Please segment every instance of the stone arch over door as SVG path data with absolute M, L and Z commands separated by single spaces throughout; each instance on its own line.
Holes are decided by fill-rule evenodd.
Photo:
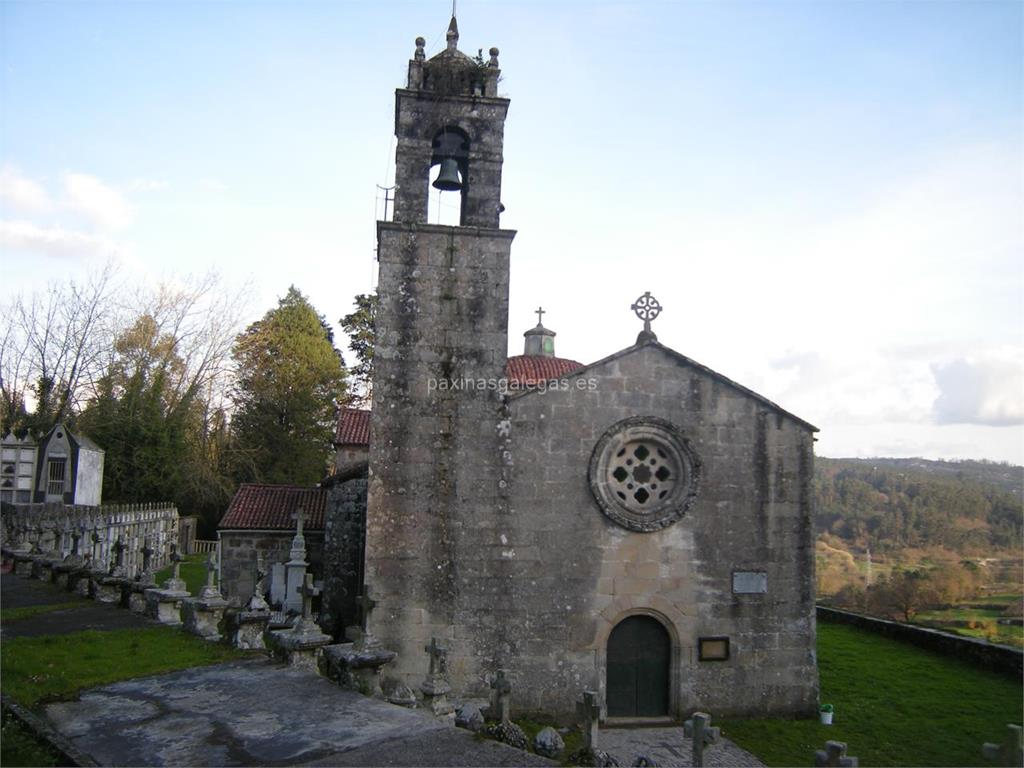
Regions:
M 669 716 L 671 711 L 671 670 L 672 642 L 668 632 L 661 622 L 652 616 L 641 613 L 626 617 L 614 627 L 608 638 L 606 654 L 606 704 L 609 718 L 619 717 L 636 718 Z
M 678 719 L 682 713 L 683 702 L 690 699 L 689 691 L 693 680 L 687 680 L 684 671 L 689 665 L 691 638 L 695 630 L 693 618 L 680 611 L 677 606 L 660 596 L 624 596 L 617 599 L 600 613 L 592 643 L 588 646 L 595 653 L 603 716 L 608 717 L 607 657 L 608 641 L 613 630 L 625 619 L 631 616 L 647 616 L 656 619 L 668 634 L 670 642 L 669 667 L 669 716 Z

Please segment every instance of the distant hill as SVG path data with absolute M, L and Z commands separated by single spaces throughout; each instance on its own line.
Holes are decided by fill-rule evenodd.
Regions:
M 915 458 L 834 459 L 817 457 L 814 484 L 818 532 L 836 535 L 850 548 L 867 548 L 880 553 L 908 548 L 939 547 L 966 555 L 982 555 L 997 550 L 1019 552 L 1024 540 L 1024 468 L 1007 464 L 983 461 L 937 461 Z
M 904 472 L 921 472 L 940 477 L 952 477 L 994 486 L 1014 494 L 1024 501 L 1024 467 L 1002 462 L 967 460 L 946 461 L 917 458 L 834 458 L 816 457 L 816 461 L 835 466 L 856 467 L 885 467 Z

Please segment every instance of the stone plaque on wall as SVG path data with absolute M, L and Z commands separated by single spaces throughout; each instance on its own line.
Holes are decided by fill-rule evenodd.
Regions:
M 733 574 L 733 581 L 732 590 L 734 594 L 761 594 L 767 592 L 767 576 L 766 572 L 760 571 L 735 571 Z

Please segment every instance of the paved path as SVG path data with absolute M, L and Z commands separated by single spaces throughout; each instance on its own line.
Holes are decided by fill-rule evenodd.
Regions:
M 339 766 L 551 766 L 553 762 L 475 736 L 433 718 L 419 710 L 409 710 L 343 690 L 320 676 L 258 658 L 122 682 L 85 692 L 78 701 L 50 704 L 45 713 L 57 730 L 103 765 L 281 766 L 300 765 Z M 151 626 L 155 623 L 114 606 L 94 604 L 41 582 L 4 574 L 0 583 L 0 605 L 6 608 L 82 601 L 82 605 L 0 625 L 2 637 L 69 633 L 86 629 L 122 629 L 128 626 Z M 642 753 L 661 766 L 690 766 L 690 742 L 677 727 L 602 730 L 599 745 L 628 767 Z M 706 766 L 761 766 L 755 757 L 724 740 L 704 753 Z
M 692 766 L 692 740 L 684 737 L 682 726 L 649 728 L 609 728 L 599 732 L 599 747 L 614 756 L 621 766 L 631 766 L 639 755 L 646 756 L 659 766 Z M 726 739 L 722 739 L 704 750 L 704 765 L 727 768 L 756 768 L 764 765 L 758 758 Z

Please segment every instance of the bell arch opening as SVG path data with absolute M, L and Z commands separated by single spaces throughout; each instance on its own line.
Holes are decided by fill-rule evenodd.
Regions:
M 469 183 L 469 156 L 470 140 L 466 132 L 456 126 L 444 126 L 434 136 L 431 143 L 431 152 L 427 223 L 461 227 L 464 221 L 464 212 Z
M 672 641 L 668 630 L 654 617 L 644 614 L 627 616 L 613 628 L 608 638 L 606 656 L 606 703 L 608 717 L 667 717 L 671 710 L 671 675 Z

